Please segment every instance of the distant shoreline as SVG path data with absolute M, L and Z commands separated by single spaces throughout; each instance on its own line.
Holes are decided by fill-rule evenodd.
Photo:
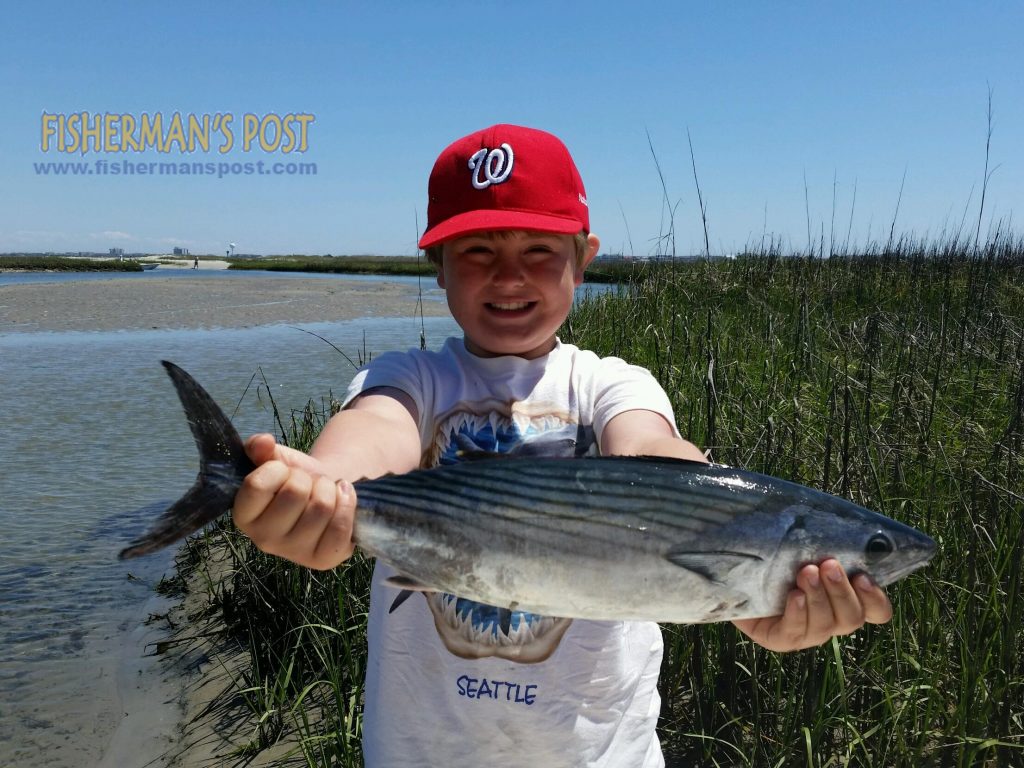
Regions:
M 39 284 L 0 285 L 0 333 L 237 328 L 289 323 L 333 322 L 364 317 L 412 316 L 419 313 L 417 292 L 408 285 L 383 279 L 379 281 L 262 276 L 240 276 L 227 282 L 200 277 L 158 277 L 158 271 L 145 279 L 117 278 L 95 281 L 75 281 Z M 448 316 L 447 305 L 441 301 L 422 302 L 424 316 Z M 431 287 L 423 295 L 435 297 L 441 292 Z

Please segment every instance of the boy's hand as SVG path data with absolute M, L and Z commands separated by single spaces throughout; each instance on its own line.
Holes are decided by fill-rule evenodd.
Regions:
M 233 517 L 237 527 L 265 552 L 286 558 L 301 565 L 323 570 L 334 568 L 353 553 L 352 530 L 356 498 L 350 482 L 332 480 L 321 462 L 305 453 L 277 444 L 271 434 L 258 434 L 246 441 L 246 451 L 257 467 L 246 478 L 234 501 Z
M 779 616 L 755 619 L 734 620 L 734 625 L 750 638 L 767 649 L 781 652 L 798 650 L 820 645 L 834 636 L 850 634 L 866 623 L 882 624 L 892 618 L 892 607 L 884 591 L 863 574 L 857 575 L 851 582 L 836 559 L 827 559 L 819 565 L 806 565 L 797 574 L 797 587 L 789 595 L 784 613 Z

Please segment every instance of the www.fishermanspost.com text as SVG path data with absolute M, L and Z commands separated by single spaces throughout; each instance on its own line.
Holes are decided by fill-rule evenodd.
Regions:
M 36 175 L 64 176 L 212 176 L 219 178 L 230 176 L 311 176 L 318 174 L 317 164 L 313 162 L 269 162 L 261 160 L 245 162 L 180 161 L 176 162 L 116 160 L 97 159 L 92 161 L 72 162 L 32 162 Z

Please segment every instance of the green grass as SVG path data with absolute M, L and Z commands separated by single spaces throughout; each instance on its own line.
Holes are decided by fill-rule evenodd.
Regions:
M 229 258 L 229 269 L 238 270 L 262 270 L 292 272 L 393 275 L 419 275 L 434 276 L 435 268 L 424 258 L 406 257 L 350 256 L 314 256 L 293 255 L 289 256 L 250 258 Z
M 0 270 L 39 271 L 143 271 L 139 262 L 132 260 L 121 261 L 112 259 L 107 260 L 78 257 L 50 256 L 16 254 L 0 255 Z
M 722 462 L 773 474 L 839 494 L 930 532 L 940 543 L 940 554 L 929 568 L 892 588 L 895 620 L 813 651 L 781 657 L 756 648 L 728 626 L 667 628 L 661 730 L 668 755 L 700 765 L 1007 765 L 1024 763 L 1024 613 L 1020 597 L 1024 496 L 1024 246 L 997 239 L 977 256 L 917 246 L 858 258 L 784 258 L 770 251 L 728 262 L 664 269 L 615 296 L 597 297 L 571 315 L 566 339 L 649 367 L 670 393 L 681 431 Z
M 758 649 L 729 625 L 666 626 L 660 732 L 669 765 L 828 766 L 1024 766 L 1024 242 L 996 234 L 982 249 L 904 242 L 860 257 L 787 257 L 771 249 L 726 261 L 650 265 L 620 289 L 589 299 L 575 307 L 560 335 L 564 340 L 650 368 L 671 396 L 681 433 L 710 451 L 713 459 L 825 489 L 918 527 L 936 537 L 941 551 L 928 568 L 890 588 L 895 619 L 809 651 L 780 655 Z M 329 574 L 315 574 L 259 553 L 236 533 L 224 533 L 235 559 L 231 580 L 210 586 L 214 606 L 222 612 L 224 630 L 252 649 L 245 686 L 258 747 L 288 735 L 308 766 L 360 765 L 359 738 L 369 569 L 360 557 Z M 285 432 L 289 444 L 306 447 L 336 405 L 325 401 L 293 416 Z
M 416 275 L 432 277 L 436 274 L 435 267 L 423 257 L 339 256 L 313 256 L 291 255 L 289 256 L 253 258 L 229 258 L 229 269 L 348 274 L 401 275 Z M 612 260 L 597 260 L 587 272 L 587 281 L 597 283 L 617 283 L 635 279 L 655 267 L 656 262 Z

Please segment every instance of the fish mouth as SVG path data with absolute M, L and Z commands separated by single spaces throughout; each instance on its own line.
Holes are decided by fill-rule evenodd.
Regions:
M 440 638 L 448 650 L 456 656 L 469 659 L 495 657 L 522 663 L 535 663 L 546 660 L 556 649 L 573 619 L 548 617 L 521 611 L 503 609 L 444 593 L 423 593 L 433 618 Z
M 926 560 L 918 563 L 905 566 L 897 570 L 888 571 L 888 572 L 871 577 L 876 584 L 881 587 L 885 587 L 897 581 L 918 570 L 926 564 Z
M 884 587 L 903 578 L 927 565 L 937 551 L 934 541 L 929 540 L 928 544 L 924 544 L 913 553 L 914 557 L 908 561 L 873 577 L 877 584 Z

